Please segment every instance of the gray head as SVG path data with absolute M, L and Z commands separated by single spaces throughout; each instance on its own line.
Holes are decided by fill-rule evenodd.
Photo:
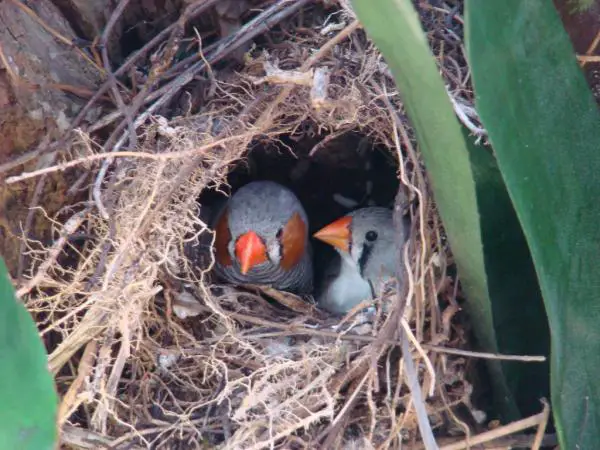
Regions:
M 292 191 L 277 183 L 269 181 L 254 181 L 240 188 L 231 198 L 219 217 L 215 227 L 217 236 L 215 242 L 217 261 L 223 265 L 231 265 L 233 261 L 237 261 L 243 275 L 254 267 L 273 265 L 288 270 L 295 266 L 304 255 L 308 246 L 308 218 L 301 204 Z
M 394 274 L 395 236 L 392 214 L 392 210 L 381 207 L 366 207 L 352 212 L 336 220 L 315 233 L 314 237 L 332 245 L 344 257 L 351 257 L 363 277 L 368 278 L 373 274 L 367 272 L 381 271 Z

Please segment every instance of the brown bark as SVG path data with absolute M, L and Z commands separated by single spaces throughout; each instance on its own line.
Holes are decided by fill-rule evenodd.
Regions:
M 36 0 L 27 3 L 33 12 L 28 13 L 9 0 L 0 2 L 0 164 L 6 163 L 37 147 L 43 139 L 49 140 L 59 138 L 68 128 L 71 120 L 84 104 L 84 99 L 65 92 L 61 86 L 93 92 L 101 81 L 100 70 L 83 58 L 76 48 L 60 41 L 59 35 L 69 40 L 75 38 L 75 33 L 58 9 L 49 0 Z M 30 169 L 44 160 L 47 156 L 32 160 L 0 175 L 0 251 L 14 276 L 19 253 L 19 244 L 15 236 L 20 236 L 38 180 L 8 186 L 1 181 L 2 177 Z M 61 172 L 47 179 L 40 197 L 40 204 L 51 217 L 61 206 L 70 182 Z M 32 227 L 32 236 L 42 240 L 50 240 L 49 222 L 37 211 Z M 53 31 L 54 35 L 40 24 L 40 20 Z

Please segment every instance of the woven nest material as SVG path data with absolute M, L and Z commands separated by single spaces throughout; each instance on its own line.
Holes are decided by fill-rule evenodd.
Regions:
M 79 132 L 66 159 L 54 169 L 85 165 L 96 174 L 106 169 L 90 202 L 64 206 L 71 216 L 55 223 L 61 237 L 49 248 L 35 247 L 29 280 L 19 288 L 51 349 L 49 361 L 62 398 L 59 416 L 64 448 L 211 448 L 244 449 L 283 448 L 420 448 L 416 405 L 422 403 L 436 437 L 462 436 L 469 427 L 452 412 L 458 404 L 471 409 L 472 386 L 465 380 L 468 358 L 447 353 L 467 346 L 466 330 L 457 321 L 457 282 L 446 273 L 452 263 L 415 143 L 387 66 L 358 25 L 351 11 L 342 4 L 334 15 L 310 8 L 295 13 L 267 33 L 262 45 L 249 50 L 243 69 L 233 72 L 204 71 L 210 88 L 210 100 L 197 111 L 162 112 L 145 107 L 133 118 L 140 125 L 135 148 L 118 148 L 128 136 L 125 128 L 108 167 L 108 155 L 98 150 L 103 142 L 88 132 Z M 251 149 L 270 148 L 272 161 L 292 155 L 300 161 L 320 157 L 334 171 L 345 155 L 335 140 L 349 134 L 362 136 L 385 153 L 393 174 L 399 179 L 401 204 L 410 214 L 413 225 L 409 241 L 404 248 L 409 284 L 403 292 L 375 301 L 367 312 L 358 308 L 341 321 L 327 316 L 309 302 L 275 291 L 219 285 L 210 272 L 212 234 L 204 220 L 202 199 L 208 190 L 230 192 L 231 172 L 253 162 Z M 430 8 L 423 11 L 434 49 L 456 101 L 468 104 L 459 38 L 448 46 L 447 12 Z M 83 245 L 67 245 L 64 236 L 78 232 L 88 235 Z M 419 382 L 420 400 L 408 386 L 411 379 Z M 69 255 L 64 264 L 54 264 L 62 251 Z M 173 90 L 183 94 L 184 83 Z

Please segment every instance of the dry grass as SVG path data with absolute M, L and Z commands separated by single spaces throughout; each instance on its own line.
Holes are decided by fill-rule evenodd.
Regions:
M 275 37 L 288 39 L 288 44 L 266 47 L 247 62 L 243 71 L 224 78 L 211 78 L 212 100 L 196 115 L 166 119 L 151 112 L 138 132 L 136 150 L 111 154 L 114 164 L 94 201 L 65 206 L 61 220 L 55 223 L 57 234 L 86 233 L 85 245 L 76 247 L 64 238 L 45 250 L 31 244 L 31 275 L 20 288 L 45 338 L 54 343 L 49 360 L 62 396 L 60 415 L 65 448 L 224 448 L 235 449 L 290 448 L 419 448 L 420 439 L 412 396 L 405 381 L 406 369 L 400 354 L 399 329 L 407 333 L 429 420 L 437 437 L 468 434 L 469 427 L 454 414 L 452 407 L 462 403 L 470 409 L 471 386 L 464 378 L 469 358 L 445 353 L 443 348 L 458 349 L 467 346 L 465 331 L 454 323 L 458 286 L 445 272 L 452 262 L 427 184 L 427 179 L 387 68 L 348 11 L 327 19 L 341 27 L 322 35 L 323 16 L 285 22 Z M 212 237 L 196 199 L 206 188 L 223 185 L 234 163 L 244 159 L 246 149 L 256 140 L 277 142 L 282 135 L 297 135 L 307 121 L 323 135 L 357 131 L 390 148 L 414 224 L 406 251 L 410 275 L 405 306 L 394 298 L 378 299 L 369 313 L 356 312 L 340 324 L 288 298 L 288 308 L 274 306 L 257 293 L 214 284 L 210 276 L 211 253 L 202 253 L 204 267 L 195 267 L 185 255 L 197 240 L 210 243 Z M 459 40 L 451 49 L 444 37 L 437 36 L 447 11 L 429 11 L 432 43 L 459 109 L 478 126 L 469 105 L 469 96 Z M 49 171 L 85 166 L 95 171 L 95 161 L 109 157 L 87 133 L 81 131 L 67 156 Z M 63 249 L 70 255 L 69 264 L 54 264 Z

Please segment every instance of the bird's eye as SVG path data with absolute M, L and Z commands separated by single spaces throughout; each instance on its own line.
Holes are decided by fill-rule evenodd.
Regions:
M 281 228 L 277 231 L 276 236 L 276 238 L 280 241 L 283 234 L 283 228 Z
M 374 242 L 378 237 L 378 235 L 376 231 L 371 230 L 367 232 L 365 236 L 365 239 L 370 242 Z

